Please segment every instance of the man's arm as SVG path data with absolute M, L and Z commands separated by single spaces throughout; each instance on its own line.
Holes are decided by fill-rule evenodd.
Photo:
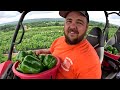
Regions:
M 34 51 L 36 55 L 43 54 L 51 54 L 50 49 L 38 49 L 40 50 L 36 50 Z

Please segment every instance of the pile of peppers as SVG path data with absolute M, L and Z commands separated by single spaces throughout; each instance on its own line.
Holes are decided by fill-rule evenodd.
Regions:
M 55 57 L 50 54 L 44 54 L 36 55 L 33 51 L 29 50 L 31 51 L 19 51 L 16 57 L 16 60 L 20 62 L 17 68 L 16 69 L 17 71 L 28 74 L 34 74 L 39 73 L 46 70 L 53 68 L 56 64 L 57 62 Z
M 116 47 L 112 46 L 113 45 L 109 45 L 105 47 L 105 51 L 109 52 L 109 53 L 117 55 L 119 52 Z

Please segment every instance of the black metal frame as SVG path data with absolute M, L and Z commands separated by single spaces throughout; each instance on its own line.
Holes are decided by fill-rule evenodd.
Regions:
M 104 60 L 106 61 L 112 66 L 113 70 L 113 71 L 106 77 L 102 79 L 118 79 L 120 78 L 120 58 L 117 60 L 116 60 L 112 58 L 107 55 L 104 55 Z M 104 11 L 106 18 L 106 24 L 104 30 L 105 42 L 108 42 L 108 35 L 109 29 L 108 31 L 109 27 L 109 20 L 108 19 L 109 15 L 114 14 L 118 14 L 116 15 L 120 16 L 120 10 L 119 13 L 115 12 L 111 12 L 109 13 L 105 11 Z M 104 68 L 104 67 L 103 66 L 103 68 Z M 117 75 L 117 78 L 116 77 Z
M 103 30 L 103 31 L 105 35 L 105 40 L 107 43 L 108 39 L 108 33 L 109 29 L 108 31 L 109 25 L 109 18 L 108 20 L 109 15 L 113 14 L 118 14 L 116 15 L 120 16 L 120 10 L 118 13 L 116 12 L 112 12 L 108 13 L 107 11 L 104 11 L 106 19 L 106 24 Z
M 14 45 L 21 43 L 22 39 L 24 35 L 25 29 L 24 31 L 24 27 L 22 23 L 25 16 L 29 11 L 23 11 L 20 18 L 18 23 L 14 34 L 13 37 L 11 44 L 10 51 L 8 55 L 8 60 L 10 60 L 11 61 L 13 49 L 14 47 Z M 7 79 L 16 78 L 13 73 L 11 67 L 12 69 L 13 63 L 10 63 L 6 69 L 3 73 L 3 74 L 0 78 L 1 79 Z M 15 40 L 16 42 L 17 35 L 20 28 L 21 26 L 23 31 L 20 39 L 19 42 L 16 43 Z
M 23 11 L 18 23 L 14 34 L 13 37 L 11 45 L 9 54 L 8 55 L 8 60 L 11 60 L 13 49 L 14 45 L 21 43 L 22 39 L 24 35 L 25 29 L 24 31 L 24 27 L 22 23 L 25 16 L 28 12 L 29 11 Z M 15 41 L 17 37 L 18 32 L 21 26 L 22 26 L 22 31 L 23 29 L 22 35 L 19 42 L 17 43 L 15 43 Z

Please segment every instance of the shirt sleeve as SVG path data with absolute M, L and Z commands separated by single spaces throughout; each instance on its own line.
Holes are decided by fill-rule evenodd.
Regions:
M 57 38 L 56 40 L 54 40 L 50 47 L 50 52 L 53 53 L 55 46 L 58 40 Z

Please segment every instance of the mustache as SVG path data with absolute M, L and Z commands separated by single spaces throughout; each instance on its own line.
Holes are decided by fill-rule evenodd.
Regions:
M 68 28 L 68 33 L 73 32 L 77 34 L 79 34 L 78 30 L 76 29 Z

